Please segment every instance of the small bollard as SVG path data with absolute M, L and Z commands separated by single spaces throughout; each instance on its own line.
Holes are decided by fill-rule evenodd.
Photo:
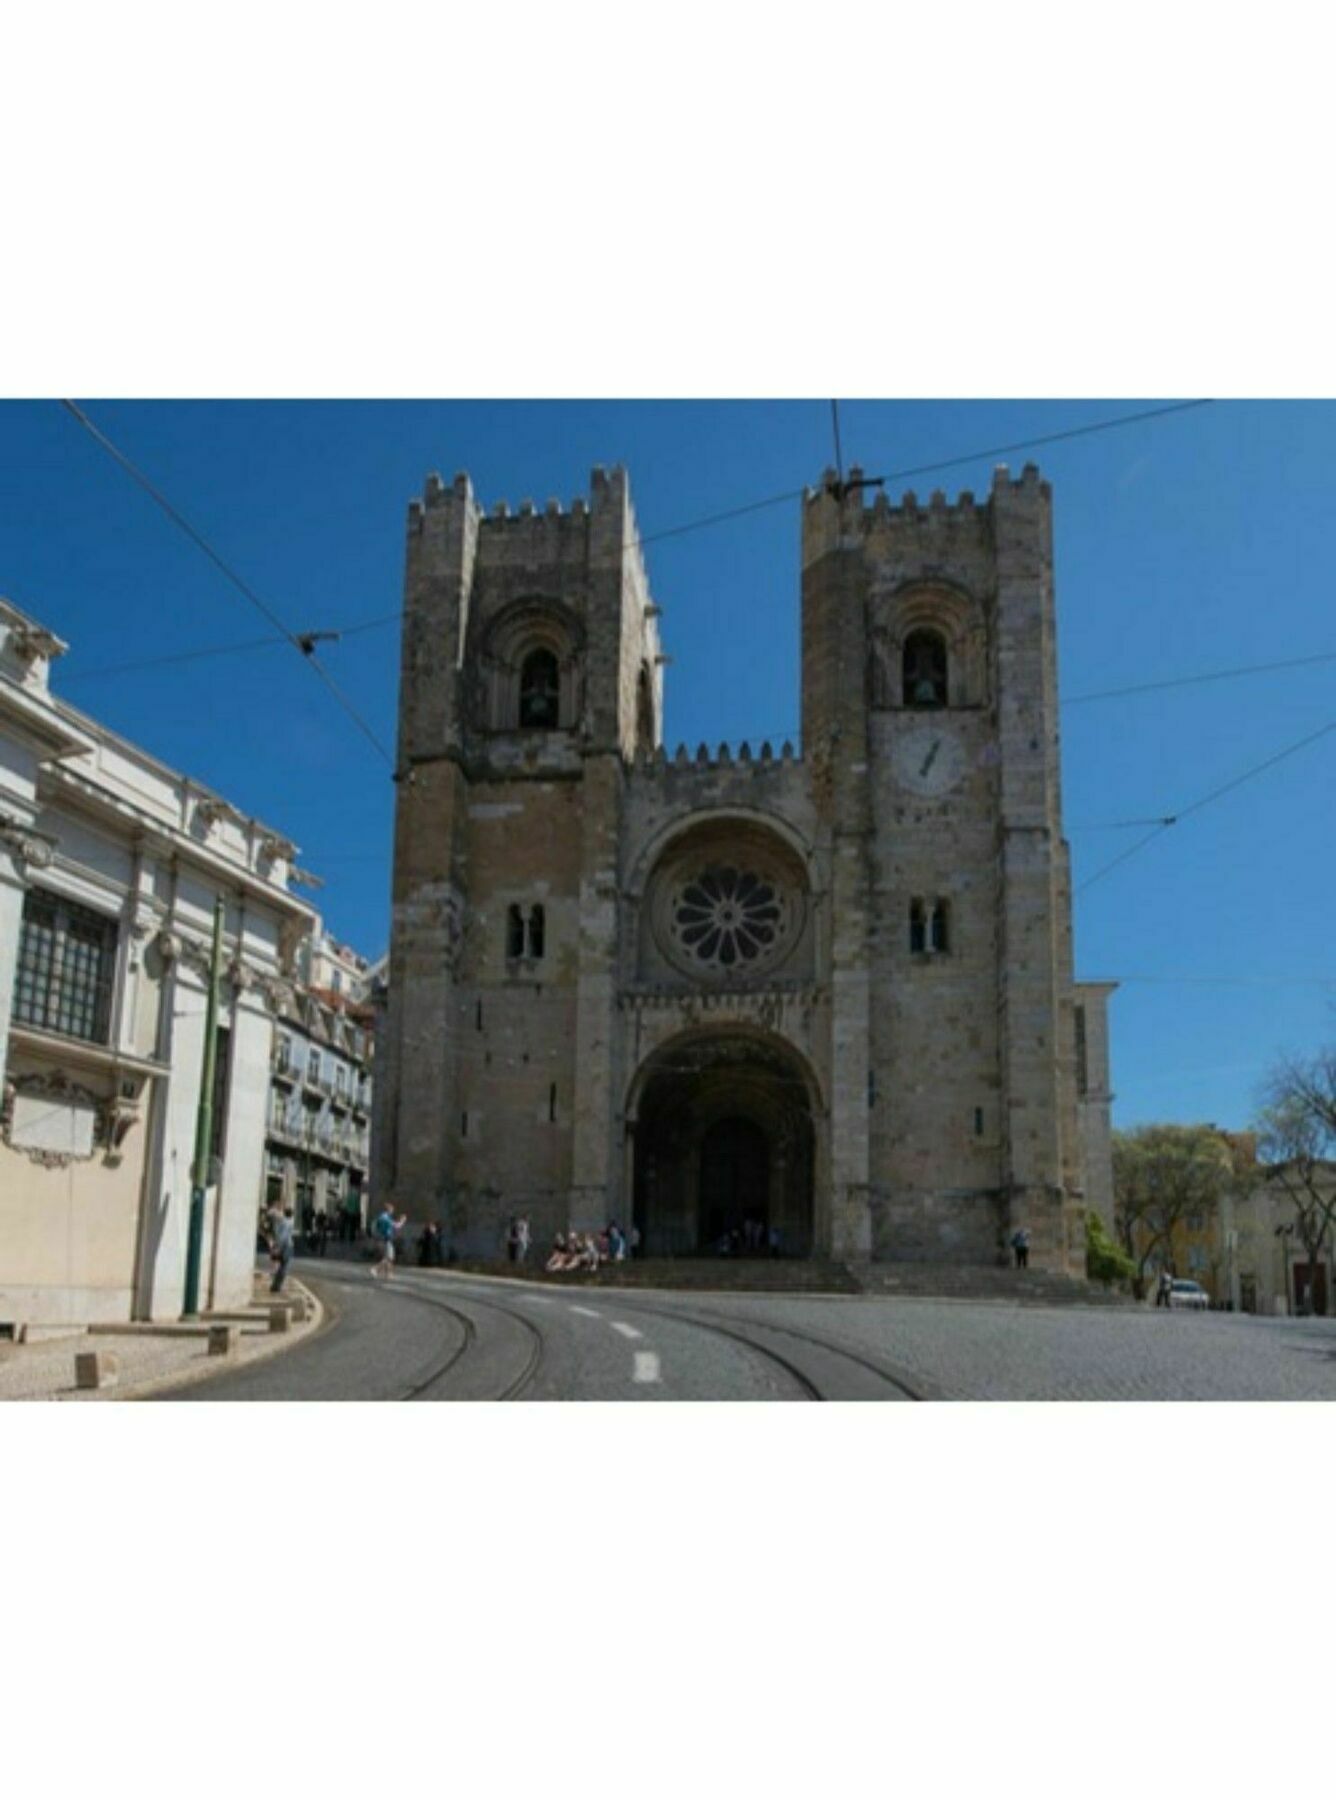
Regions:
M 306 1323 L 311 1316 L 310 1304 L 304 1295 L 294 1295 L 290 1309 L 292 1318 L 295 1323 Z
M 233 1355 L 236 1351 L 240 1340 L 240 1331 L 238 1326 L 231 1324 L 210 1325 L 208 1337 L 208 1353 L 209 1357 Z
M 284 1305 L 276 1305 L 269 1308 L 269 1332 L 274 1333 L 287 1333 L 290 1329 L 290 1309 Z
M 120 1367 L 119 1358 L 115 1353 L 103 1351 L 75 1353 L 76 1386 L 82 1390 L 93 1390 L 118 1385 Z

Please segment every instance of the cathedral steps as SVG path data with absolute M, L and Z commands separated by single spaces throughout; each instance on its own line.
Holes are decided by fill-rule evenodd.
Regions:
M 997 1300 L 1030 1305 L 1126 1306 L 1136 1304 L 1126 1294 L 1086 1280 L 1050 1271 L 996 1266 L 945 1265 L 923 1262 L 871 1262 L 849 1265 L 859 1293 L 875 1295 L 973 1300 Z
M 532 1264 L 520 1271 L 508 1263 L 460 1263 L 459 1272 L 471 1270 L 558 1286 L 612 1289 L 666 1289 L 678 1291 L 837 1294 L 1006 1302 L 1036 1306 L 1102 1306 L 1135 1304 L 1126 1295 L 1080 1279 L 1036 1269 L 909 1262 L 899 1263 L 733 1257 L 654 1258 L 602 1265 L 596 1274 L 585 1272 L 549 1275 Z

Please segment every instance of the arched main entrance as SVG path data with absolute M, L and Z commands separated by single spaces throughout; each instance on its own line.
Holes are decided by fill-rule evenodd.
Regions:
M 716 1253 L 726 1242 L 734 1253 L 768 1254 L 772 1241 L 783 1256 L 810 1255 L 813 1243 L 814 1130 L 809 1079 L 798 1057 L 780 1042 L 748 1032 L 725 1030 L 676 1038 L 651 1057 L 635 1084 L 631 1122 L 634 1135 L 634 1216 L 646 1254 L 677 1256 Z

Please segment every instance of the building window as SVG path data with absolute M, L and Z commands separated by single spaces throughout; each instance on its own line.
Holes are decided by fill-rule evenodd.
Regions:
M 550 649 L 533 649 L 525 658 L 520 673 L 520 727 L 527 729 L 552 729 L 557 726 L 560 682 L 557 658 Z
M 903 705 L 916 708 L 942 708 L 948 703 L 948 661 L 945 641 L 938 633 L 930 630 L 916 630 L 909 634 L 904 643 L 902 664 L 903 682 Z
M 951 946 L 949 904 L 943 897 L 930 898 L 912 898 L 910 904 L 910 949 L 912 954 L 947 954 Z
M 507 910 L 507 928 L 506 951 L 507 958 L 513 960 L 518 959 L 524 955 L 525 934 L 522 910 L 518 905 L 512 904 Z
M 312 1046 L 308 1048 L 307 1071 L 307 1078 L 313 1083 L 318 1083 L 320 1078 L 320 1053 L 316 1047 Z
M 347 1091 L 347 1071 L 345 1066 L 341 1064 L 336 1066 L 335 1075 L 335 1085 L 337 1096 L 344 1097 Z
M 103 1044 L 109 1037 L 111 994 L 117 937 L 116 921 L 41 891 L 30 891 L 25 897 L 19 954 L 15 980 L 13 1015 L 17 1022 Z
M 1084 1006 L 1078 1005 L 1075 1009 L 1075 1039 L 1077 1091 L 1080 1096 L 1085 1096 L 1088 1091 L 1088 1070 L 1086 1024 L 1086 1015 Z
M 770 960 L 784 938 L 789 922 L 785 898 L 773 883 L 752 869 L 708 865 L 681 886 L 673 899 L 672 930 L 683 951 L 707 966 L 727 970 Z
M 545 911 L 543 905 L 535 905 L 528 910 L 527 917 L 523 908 L 516 903 L 507 908 L 506 955 L 508 960 L 517 961 L 522 959 L 537 960 L 543 958 L 545 947 Z M 481 1002 L 479 1002 L 478 1029 L 482 1029 L 481 1014 Z
M 226 1140 L 227 1107 L 230 1089 L 231 1059 L 231 1031 L 227 1025 L 220 1024 L 215 1027 L 215 1058 L 213 1074 L 210 1159 L 221 1159 L 225 1152 Z

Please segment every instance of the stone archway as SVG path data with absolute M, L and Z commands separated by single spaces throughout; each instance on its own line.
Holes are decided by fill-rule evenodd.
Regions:
M 687 1256 L 716 1252 L 720 1239 L 735 1233 L 744 1252 L 762 1253 L 773 1227 L 783 1256 L 810 1256 L 814 1241 L 815 1130 L 810 1079 L 798 1056 L 782 1043 L 748 1031 L 722 1029 L 674 1038 L 649 1059 L 636 1081 L 633 1113 L 633 1214 L 646 1256 Z

